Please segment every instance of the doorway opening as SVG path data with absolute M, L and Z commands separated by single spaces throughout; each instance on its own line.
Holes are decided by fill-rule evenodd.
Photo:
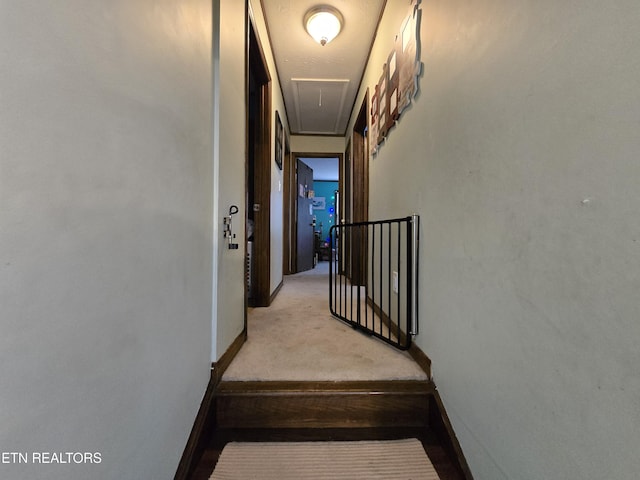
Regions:
M 328 241 L 330 227 L 339 222 L 340 214 L 339 193 L 341 189 L 341 174 L 344 156 L 342 153 L 317 153 L 293 152 L 284 173 L 285 189 L 285 206 L 284 264 L 283 268 L 284 274 L 293 274 L 312 269 L 319 261 L 330 260 L 333 248 Z
M 270 179 L 271 97 L 271 81 L 264 54 L 257 37 L 253 23 L 249 21 L 249 33 L 247 59 L 247 85 L 246 89 L 247 105 L 246 216 L 246 249 L 247 253 L 246 270 L 246 304 L 250 306 L 268 306 L 270 302 Z

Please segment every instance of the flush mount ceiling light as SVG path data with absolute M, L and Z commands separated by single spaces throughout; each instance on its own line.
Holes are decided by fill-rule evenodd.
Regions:
M 311 9 L 305 14 L 304 23 L 306 29 L 310 36 L 323 46 L 327 44 L 339 34 L 343 23 L 343 17 L 337 9 L 329 6 L 319 6 Z

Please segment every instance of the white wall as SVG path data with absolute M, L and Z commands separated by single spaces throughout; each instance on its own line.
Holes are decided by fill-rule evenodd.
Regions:
M 640 443 L 640 396 L 638 340 L 640 336 L 640 254 L 640 175 L 638 121 L 640 115 L 637 1 L 621 0 L 605 4 L 593 0 L 557 2 L 436 0 L 423 3 L 422 56 L 425 68 L 416 102 L 404 115 L 370 165 L 371 219 L 418 213 L 422 218 L 419 346 L 432 358 L 435 379 L 476 479 L 637 479 L 640 461 L 634 450 Z M 406 1 L 389 1 L 365 78 L 365 86 L 374 87 L 407 7 Z
M 264 51 L 272 81 L 273 134 L 275 126 L 275 110 L 279 111 L 283 123 L 287 129 L 287 120 L 260 4 L 250 5 L 251 11 L 245 13 L 245 3 L 234 0 L 220 0 L 219 5 L 220 30 L 214 33 L 214 77 L 219 80 L 219 88 L 216 92 L 219 108 L 214 117 L 214 190 L 218 206 L 214 223 L 214 242 L 219 246 L 214 263 L 214 284 L 213 301 L 216 317 L 214 321 L 212 361 L 217 361 L 244 329 L 244 278 L 246 198 L 246 94 L 245 90 L 246 32 L 246 14 L 252 16 L 258 31 L 258 36 Z M 271 144 L 271 257 L 270 290 L 272 294 L 283 280 L 282 266 L 283 204 L 282 171 L 278 169 L 273 158 L 275 141 L 272 135 Z M 222 234 L 222 223 L 231 205 L 236 205 L 240 212 L 232 217 L 235 240 L 241 247 L 236 250 L 229 250 Z
M 219 4 L 220 26 L 219 36 L 214 31 L 214 60 L 218 56 L 218 63 L 214 67 L 214 76 L 219 79 L 219 110 L 214 118 L 214 159 L 219 171 L 214 171 L 214 185 L 218 206 L 217 216 L 214 220 L 214 238 L 220 247 L 214 265 L 214 302 L 216 314 L 213 342 L 212 361 L 218 360 L 244 329 L 244 278 L 246 198 L 246 94 L 245 90 L 246 30 L 245 4 L 236 0 L 221 0 Z M 272 294 L 282 281 L 283 275 L 282 265 L 283 205 L 282 171 L 276 166 L 274 159 L 274 134 L 271 140 L 271 256 L 270 289 Z M 275 128 L 275 110 L 279 111 L 283 123 L 287 129 L 287 120 L 262 12 L 259 3 L 250 2 L 251 12 L 266 59 L 272 82 L 272 134 Z M 240 212 L 232 217 L 233 231 L 240 248 L 236 250 L 229 250 L 222 236 L 222 222 L 232 204 L 238 206 Z
M 108 2 L 22 0 L 2 3 L 0 16 L 0 342 L 0 452 L 27 452 L 29 464 L 0 464 L 1 479 L 172 479 L 206 387 L 210 369 L 212 185 L 211 176 L 211 7 L 208 1 L 115 0 Z M 38 452 L 99 452 L 101 464 L 34 465 L 31 455 Z
M 344 152 L 345 144 L 345 137 L 339 137 L 316 136 L 300 135 L 296 135 L 291 137 L 291 148 L 292 152 L 314 153 L 340 153 Z
M 212 361 L 216 361 L 223 355 L 231 344 L 244 329 L 244 250 L 242 246 L 245 234 L 245 212 L 246 182 L 245 178 L 246 146 L 245 38 L 246 34 L 245 4 L 236 0 L 220 0 L 219 61 L 215 71 L 219 79 L 219 106 L 217 123 L 214 129 L 214 153 L 218 167 L 215 183 L 217 191 L 217 216 L 214 220 L 217 231 L 215 238 L 220 247 L 217 251 L 217 274 L 215 280 L 214 307 L 217 313 Z M 240 249 L 230 251 L 222 234 L 223 216 L 228 216 L 230 205 L 236 205 L 240 212 L 232 217 L 233 231 Z

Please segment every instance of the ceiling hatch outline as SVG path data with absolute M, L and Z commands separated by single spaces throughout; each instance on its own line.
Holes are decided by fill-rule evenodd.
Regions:
M 350 81 L 349 79 L 295 78 L 291 78 L 296 117 L 297 132 L 301 134 L 326 134 L 329 126 L 332 133 L 338 135 L 340 131 L 340 123 L 342 119 L 345 101 Z M 316 121 L 315 125 L 303 125 L 301 120 L 303 108 L 309 110 L 303 118 L 310 118 Z M 327 124 L 324 128 L 318 127 L 318 123 Z M 312 113 L 311 109 L 316 109 L 316 114 Z

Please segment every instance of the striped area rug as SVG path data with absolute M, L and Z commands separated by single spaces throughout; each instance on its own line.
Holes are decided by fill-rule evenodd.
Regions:
M 405 439 L 388 441 L 348 441 L 312 442 L 268 442 L 230 443 L 225 446 L 210 480 L 320 480 L 355 479 L 439 480 L 439 477 L 418 439 Z

